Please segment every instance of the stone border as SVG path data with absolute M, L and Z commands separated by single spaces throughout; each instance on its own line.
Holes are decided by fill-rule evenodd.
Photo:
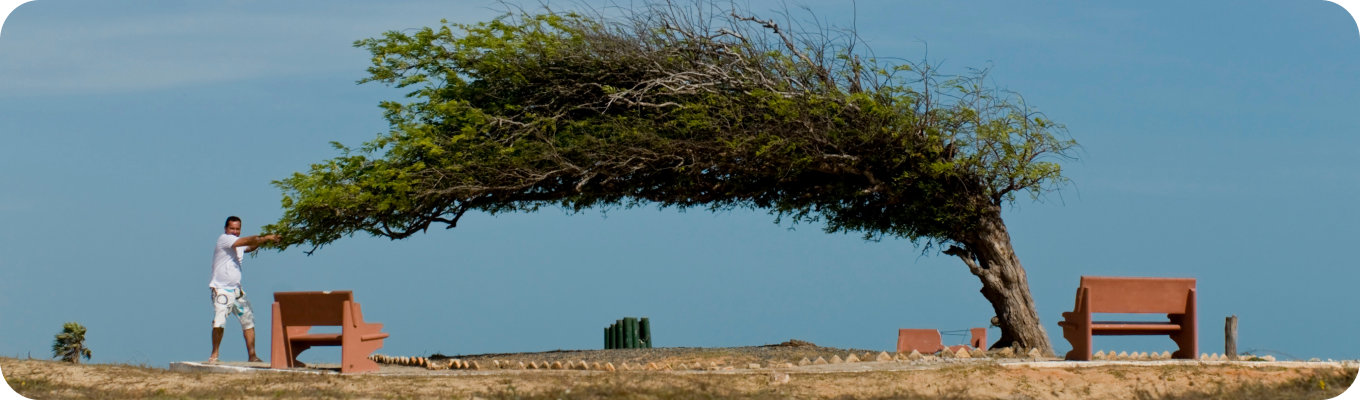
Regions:
M 1344 361 L 1337 362 L 1267 361 L 1209 361 L 1187 360 L 1161 360 L 1157 361 L 1050 361 L 999 363 L 1000 365 L 1008 367 L 1053 368 L 1074 368 L 1112 366 L 1151 366 L 1174 365 L 1205 366 L 1231 366 L 1264 367 L 1308 368 L 1319 367 L 1331 367 L 1342 368 L 1355 365 L 1357 363 Z

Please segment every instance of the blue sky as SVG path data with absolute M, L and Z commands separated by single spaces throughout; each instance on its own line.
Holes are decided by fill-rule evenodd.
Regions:
M 1022 201 L 1004 214 L 1048 334 L 1060 352 L 1069 348 L 1055 323 L 1070 308 L 1080 275 L 1197 277 L 1203 352 L 1223 352 L 1222 318 L 1240 316 L 1240 349 L 1271 349 L 1304 358 L 1360 359 L 1360 315 L 1355 306 L 1360 263 L 1354 257 L 1360 188 L 1360 74 L 1360 38 L 1355 21 L 1340 6 L 1320 0 L 1280 2 L 1028 2 L 860 1 L 854 13 L 842 2 L 807 3 L 831 22 L 847 26 L 856 14 L 861 33 L 880 56 L 941 61 L 946 72 L 991 66 L 993 83 L 1017 92 L 1068 128 L 1085 149 L 1080 160 L 1064 166 L 1075 185 L 1041 203 Z M 387 129 L 376 103 L 402 93 L 374 84 L 358 85 L 369 57 L 350 43 L 388 30 L 485 20 L 499 14 L 493 1 L 111 2 L 40 0 L 19 6 L 0 30 L 0 354 L 44 356 L 64 321 L 85 323 L 95 362 L 153 363 L 207 358 L 211 312 L 207 292 L 212 244 L 226 215 L 241 215 L 247 235 L 280 216 L 280 193 L 269 183 L 337 154 L 328 141 L 357 145 Z M 470 215 L 454 230 L 435 230 L 402 242 L 364 237 L 347 238 L 309 257 L 295 250 L 246 259 L 243 283 L 257 310 L 260 354 L 267 355 L 270 293 L 294 290 L 354 290 L 368 317 L 393 334 L 381 354 L 459 354 L 601 348 L 603 327 L 623 316 L 650 317 L 658 346 L 742 346 L 801 339 L 828 346 L 891 350 L 897 328 L 961 329 L 985 326 L 992 313 L 978 282 L 957 259 L 921 251 L 905 241 L 864 242 L 854 235 L 827 235 L 816 226 L 777 225 L 763 212 L 704 213 L 649 208 L 568 215 L 557 210 L 501 216 Z M 1097 349 L 1172 351 L 1167 338 L 1103 338 L 1096 339 Z M 232 320 L 223 344 L 224 360 L 245 359 L 239 326 Z M 335 348 L 305 353 L 303 360 L 338 360 Z M 750 8 L 769 11 L 774 2 L 754 2 Z

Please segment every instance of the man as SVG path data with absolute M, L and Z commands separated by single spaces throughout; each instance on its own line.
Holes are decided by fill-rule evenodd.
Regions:
M 262 362 L 255 353 L 253 312 L 247 297 L 240 284 L 241 272 L 241 260 L 246 252 L 254 251 L 261 244 L 279 239 L 277 235 L 239 237 L 241 229 L 241 219 L 231 215 L 226 221 L 224 234 L 219 237 L 214 248 L 212 271 L 212 279 L 209 284 L 212 294 L 214 313 L 212 337 L 212 352 L 208 363 L 217 363 L 219 355 L 219 348 L 228 314 L 235 314 L 242 325 L 250 362 Z

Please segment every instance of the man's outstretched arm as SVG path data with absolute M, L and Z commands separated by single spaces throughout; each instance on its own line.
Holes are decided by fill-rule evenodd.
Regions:
M 253 236 L 239 238 L 233 243 L 232 247 L 249 247 L 249 250 L 253 250 L 261 244 L 272 241 L 278 241 L 279 237 L 276 235 L 272 235 L 260 236 L 257 235 Z

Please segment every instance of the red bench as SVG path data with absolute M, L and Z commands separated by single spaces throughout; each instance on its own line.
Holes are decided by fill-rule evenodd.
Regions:
M 914 350 L 924 354 L 934 353 L 945 348 L 942 343 L 941 335 L 937 329 L 899 329 L 899 335 L 896 349 L 898 353 L 908 353 Z
M 970 346 L 980 349 L 987 349 L 987 328 L 970 328 Z
M 378 371 L 378 365 L 367 357 L 382 346 L 389 333 L 381 333 L 382 323 L 364 323 L 360 304 L 353 301 L 352 291 L 327 291 L 323 292 L 275 292 L 274 297 L 271 333 L 271 368 L 278 369 L 295 367 L 300 365 L 296 358 L 303 351 L 315 346 L 341 346 L 342 355 L 341 373 Z M 341 333 L 308 333 L 313 326 L 338 326 L 342 326 Z
M 969 345 L 943 346 L 941 334 L 937 329 L 899 329 L 899 334 L 896 352 L 901 353 L 908 353 L 914 350 L 924 354 L 930 354 L 945 349 L 956 352 L 961 348 L 973 348 L 986 349 L 986 328 L 971 328 Z
M 1074 311 L 1061 314 L 1065 320 L 1058 323 L 1063 328 L 1063 336 L 1074 348 L 1066 354 L 1065 360 L 1090 361 L 1092 356 L 1092 336 L 1141 335 L 1168 335 L 1180 348 L 1172 354 L 1172 358 L 1193 359 L 1197 353 L 1196 281 L 1192 278 L 1108 277 L 1094 277 L 1082 276 L 1077 293 Z M 1144 313 L 1167 314 L 1169 321 L 1159 322 L 1093 321 L 1092 313 Z

